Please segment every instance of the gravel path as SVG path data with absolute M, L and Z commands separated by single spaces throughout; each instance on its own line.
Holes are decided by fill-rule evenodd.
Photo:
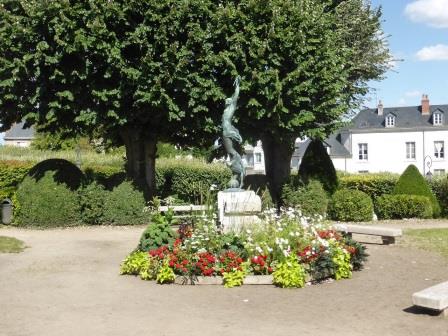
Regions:
M 0 235 L 12 236 L 25 241 L 29 247 L 21 254 L 0 254 L 0 335 L 10 336 L 95 335 L 121 336 L 138 335 L 256 335 L 372 335 L 399 336 L 403 335 L 448 336 L 448 320 L 411 308 L 411 293 L 448 279 L 448 261 L 437 255 L 399 246 L 368 245 L 369 260 L 364 271 L 356 272 L 352 279 L 312 286 L 301 289 L 280 289 L 270 286 L 245 286 L 228 290 L 221 286 L 193 286 L 159 285 L 132 277 L 118 275 L 119 263 L 135 246 L 144 227 L 82 227 L 78 228 L 42 231 L 0 228 Z

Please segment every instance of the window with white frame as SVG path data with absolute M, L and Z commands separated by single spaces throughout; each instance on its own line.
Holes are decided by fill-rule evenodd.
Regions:
M 359 143 L 358 146 L 359 152 L 358 150 L 359 156 L 359 160 L 363 161 L 367 161 L 368 159 L 368 144 L 366 143 Z
M 255 156 L 255 162 L 257 163 L 261 163 L 261 153 L 256 153 Z
M 434 113 L 433 116 L 433 125 L 442 125 L 442 114 L 440 113 Z
M 443 159 L 444 157 L 444 141 L 434 141 L 434 157 L 438 159 Z
M 416 153 L 415 146 L 415 142 L 406 142 L 406 159 L 411 160 L 417 159 L 416 158 Z
M 437 176 L 445 175 L 445 169 L 434 169 L 434 175 Z
M 386 117 L 385 126 L 388 127 L 394 127 L 395 125 L 395 116 L 391 115 L 389 115 Z

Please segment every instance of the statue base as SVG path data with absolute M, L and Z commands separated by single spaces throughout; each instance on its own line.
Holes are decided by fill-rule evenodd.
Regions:
M 233 188 L 218 192 L 218 200 L 219 220 L 221 224 L 223 232 L 238 232 L 244 229 L 245 226 L 259 223 L 261 219 L 257 216 L 261 211 L 261 198 L 253 191 L 248 191 L 237 188 Z

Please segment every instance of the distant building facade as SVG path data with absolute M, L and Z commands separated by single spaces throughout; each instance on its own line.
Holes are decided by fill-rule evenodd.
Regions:
M 20 122 L 13 125 L 9 130 L 5 132 L 3 142 L 4 140 L 4 145 L 23 147 L 28 147 L 31 143 L 35 136 L 35 131 L 33 127 L 27 128 L 24 127 L 24 122 Z

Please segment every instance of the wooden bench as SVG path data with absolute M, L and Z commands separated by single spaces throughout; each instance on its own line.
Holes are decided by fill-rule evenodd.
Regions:
M 350 237 L 353 233 L 358 234 L 377 236 L 381 236 L 383 244 L 387 245 L 395 243 L 395 239 L 402 236 L 402 231 L 401 229 L 381 227 L 375 226 L 365 225 L 343 224 L 335 224 L 334 227 L 339 231 L 346 232 Z
M 447 281 L 425 289 L 421 291 L 417 292 L 412 295 L 412 301 L 414 305 L 430 309 L 436 311 L 441 312 L 443 316 L 448 317 L 448 281 Z

